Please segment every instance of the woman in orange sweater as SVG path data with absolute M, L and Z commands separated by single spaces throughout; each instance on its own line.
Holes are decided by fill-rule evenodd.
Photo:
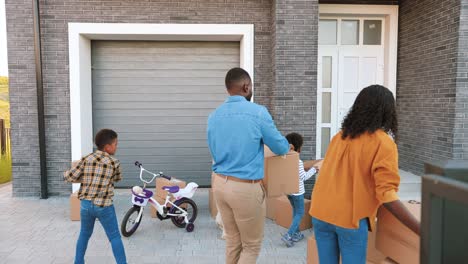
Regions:
M 356 99 L 350 111 L 342 124 L 342 129 L 332 140 L 329 146 L 313 192 L 312 203 L 309 213 L 313 218 L 314 231 L 321 264 L 338 264 L 341 256 L 342 264 L 366 264 L 367 239 L 368 231 L 374 231 L 375 221 L 378 208 L 383 205 L 404 224 L 419 235 L 419 223 L 409 212 L 399 200 L 397 194 L 400 181 L 398 169 L 398 156 L 397 147 L 394 141 L 397 137 L 398 133 L 395 101 L 392 93 L 385 87 L 378 85 L 372 85 L 362 90 Z

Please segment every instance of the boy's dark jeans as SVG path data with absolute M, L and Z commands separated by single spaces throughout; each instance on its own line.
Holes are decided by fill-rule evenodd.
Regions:
M 299 226 L 303 216 L 304 216 L 304 196 L 303 194 L 301 195 L 289 195 L 287 196 L 292 206 L 293 210 L 293 217 L 291 225 L 287 233 L 291 236 L 295 235 L 294 234 L 299 232 Z
M 96 217 L 100 221 L 111 244 L 116 263 L 121 264 L 127 264 L 126 259 L 125 252 L 118 226 L 114 205 L 104 207 L 100 207 L 93 204 L 92 201 L 86 200 L 81 200 L 81 209 L 80 213 L 81 219 L 81 228 L 79 237 L 76 248 L 75 264 L 80 264 L 84 263 L 84 256 L 87 248 L 88 242 L 93 232 Z

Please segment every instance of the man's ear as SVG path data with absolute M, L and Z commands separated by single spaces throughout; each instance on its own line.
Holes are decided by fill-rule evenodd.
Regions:
M 249 84 L 248 83 L 244 83 L 242 87 L 242 91 L 245 93 L 248 93 L 249 91 Z

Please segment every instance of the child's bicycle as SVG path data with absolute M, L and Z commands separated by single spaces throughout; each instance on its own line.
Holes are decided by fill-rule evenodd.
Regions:
M 158 218 L 161 220 L 171 219 L 174 225 L 180 228 L 185 228 L 187 232 L 192 232 L 194 229 L 194 222 L 197 216 L 198 211 L 197 206 L 191 198 L 194 194 L 198 186 L 196 183 L 190 182 L 185 188 L 181 189 L 177 186 L 163 186 L 162 189 L 167 191 L 168 193 L 164 204 L 162 205 L 153 198 L 153 192 L 147 189 L 146 190 L 146 185 L 151 183 L 156 177 L 162 177 L 171 180 L 171 177 L 165 175 L 161 172 L 156 174 L 149 171 L 143 168 L 142 164 L 137 161 L 134 164 L 140 168 L 140 179 L 144 184 L 143 188 L 135 185 L 132 189 L 132 199 L 133 207 L 128 210 L 122 221 L 121 228 L 122 236 L 129 237 L 136 231 L 142 220 L 144 208 L 148 202 L 156 209 Z M 148 181 L 143 178 L 143 172 L 153 175 L 152 179 Z M 171 196 L 175 198 L 174 202 L 171 201 Z

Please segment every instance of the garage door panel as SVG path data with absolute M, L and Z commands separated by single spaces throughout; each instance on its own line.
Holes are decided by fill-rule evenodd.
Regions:
M 125 153 L 125 155 L 131 156 L 138 155 L 143 152 L 147 155 L 153 156 L 155 157 L 167 154 L 167 148 L 154 148 L 136 149 L 133 148 L 129 149 L 122 149 L 118 152 Z M 185 147 L 183 148 L 172 148 L 171 151 L 171 155 L 180 156 L 185 156 L 202 155 L 204 156 L 211 155 L 206 147 L 202 148 L 195 148 Z
M 113 41 L 94 41 L 92 44 L 92 55 L 98 54 L 101 55 L 121 53 L 122 54 L 154 54 L 152 53 L 161 54 L 170 54 L 203 55 L 209 55 L 213 54 L 218 55 L 239 54 L 239 42 L 224 42 L 221 44 L 218 42 L 205 42 L 201 46 L 199 42 L 176 42 L 178 45 L 174 45 L 175 42 L 150 42 L 122 41 L 117 42 Z
M 137 93 L 156 94 L 175 94 L 179 95 L 186 94 L 184 95 L 201 94 L 215 94 L 224 96 L 228 96 L 225 88 L 218 85 L 195 84 L 187 85 L 177 85 L 169 84 L 165 85 L 151 84 L 140 85 L 136 86 L 132 85 L 98 85 L 94 83 L 93 85 L 97 90 L 96 94 L 111 94 L 115 93 L 124 95 Z
M 194 124 L 190 125 L 176 124 L 139 124 L 135 125 L 121 124 L 112 124 L 112 127 L 120 133 L 137 132 L 141 133 L 154 132 L 156 133 L 161 132 L 187 131 L 191 132 L 196 131 L 201 131 L 206 132 L 206 124 Z M 108 127 L 105 125 L 99 125 L 95 128 L 98 130 Z
M 189 131 L 185 132 L 181 132 L 177 131 L 178 132 L 166 132 L 144 133 L 123 133 L 119 132 L 119 139 L 124 140 L 128 140 L 132 141 L 136 140 L 141 141 L 151 141 L 155 139 L 162 138 L 174 140 L 181 140 L 185 139 L 196 140 L 206 140 L 206 132 L 193 132 Z
M 206 147 L 206 140 L 173 140 L 169 141 L 167 140 L 163 141 L 155 140 L 147 141 L 144 140 L 140 141 L 125 141 L 119 142 L 119 150 L 130 149 L 139 149 L 145 151 L 144 149 L 152 148 L 156 149 L 175 148 L 195 148 Z
M 136 77 L 141 78 L 148 77 L 152 78 L 167 77 L 181 77 L 179 76 L 188 77 L 192 77 L 201 78 L 205 77 L 212 78 L 214 74 L 219 74 L 219 76 L 223 76 L 225 73 L 223 69 L 209 70 L 200 69 L 180 70 L 176 72 L 171 70 L 158 70 L 160 71 L 146 70 L 109 70 L 93 68 L 93 76 L 97 78 L 113 78 L 130 77 L 134 78 Z M 222 86 L 217 88 L 223 88 Z
M 133 54 L 128 54 L 132 56 L 127 56 L 117 57 L 113 55 L 107 55 L 101 56 L 99 61 L 102 63 L 106 62 L 145 62 L 150 61 L 155 63 L 159 63 L 184 62 L 198 62 L 207 63 L 205 62 L 214 63 L 221 63 L 230 62 L 235 63 L 239 61 L 237 54 L 232 54 L 221 57 L 217 54 L 208 55 L 202 54 L 197 56 L 193 56 L 185 54 L 177 54 L 172 53 L 168 54 L 154 53 L 135 53 Z
M 102 128 L 113 128 L 119 135 L 119 148 L 115 156 L 121 161 L 124 178 L 117 186 L 126 187 L 141 183 L 138 178 L 139 169 L 133 163 L 138 160 L 148 169 L 155 172 L 162 171 L 169 175 L 189 181 L 194 181 L 202 185 L 209 185 L 211 176 L 211 157 L 207 146 L 206 129 L 208 115 L 225 100 L 227 95 L 224 85 L 224 75 L 230 68 L 239 66 L 239 43 L 229 42 L 166 42 L 92 41 L 93 129 L 95 133 Z
M 93 122 L 100 125 L 94 125 L 94 128 L 98 126 L 107 128 L 112 127 L 113 124 L 119 125 L 122 124 L 134 125 L 135 124 L 146 124 L 150 123 L 167 124 L 200 124 L 207 121 L 207 117 L 176 117 L 170 116 L 172 117 L 162 117 L 158 118 L 157 122 L 150 121 L 147 117 L 138 116 L 130 117 L 122 117 L 110 120 L 106 117 L 102 117 L 96 116 L 96 110 L 93 114 Z
M 176 85 L 180 86 L 193 85 L 216 85 L 224 82 L 224 78 L 195 77 L 190 77 L 180 76 L 178 77 L 116 77 L 109 77 L 93 78 L 93 83 L 97 85 L 107 85 L 105 86 L 114 85 L 138 85 L 157 84 L 162 86 L 169 85 Z
M 147 109 L 147 110 L 151 109 L 157 111 L 165 109 L 185 109 L 189 108 L 198 109 L 210 109 L 211 111 L 213 105 L 212 101 L 192 101 L 164 102 L 166 101 L 156 103 L 152 102 L 127 102 L 124 104 L 113 102 L 105 101 L 95 107 L 95 109 L 103 110 L 122 109 L 136 110 L 137 109 Z
M 141 93 L 143 92 L 136 94 L 105 94 L 99 93 L 93 94 L 93 100 L 101 102 L 146 102 L 179 102 L 185 98 L 188 101 L 217 101 L 218 104 L 222 103 L 226 96 L 227 95 L 215 94 L 191 94 L 189 99 L 188 96 L 184 94 L 161 94 Z
M 129 68 L 129 67 L 133 70 L 177 70 L 181 69 L 184 70 L 197 69 L 216 70 L 222 68 L 224 68 L 226 64 L 221 62 L 211 62 L 207 61 L 203 62 L 191 62 L 187 61 L 181 62 L 154 62 L 150 61 L 140 62 L 125 62 L 121 60 L 117 62 L 97 62 L 92 64 L 92 67 L 98 69 L 119 69 L 124 70 Z
M 126 117 L 139 116 L 151 118 L 164 117 L 182 116 L 191 117 L 200 117 L 204 116 L 207 117 L 212 110 L 208 109 L 190 109 L 190 111 L 185 110 L 181 109 L 161 109 L 155 110 L 139 109 L 136 111 L 132 111 L 115 109 L 106 110 L 102 108 L 96 116 L 105 117 Z

